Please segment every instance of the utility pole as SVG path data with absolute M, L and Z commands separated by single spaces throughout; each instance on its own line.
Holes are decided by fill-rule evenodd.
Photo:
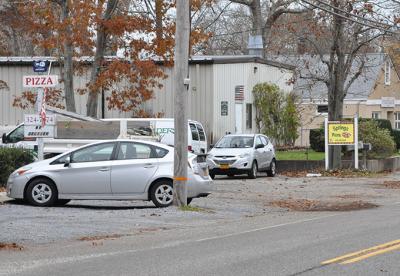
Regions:
M 174 114 L 174 126 L 175 130 L 174 139 L 175 154 L 174 159 L 174 190 L 173 188 L 174 205 L 179 206 L 187 205 L 187 184 L 188 154 L 188 121 L 187 117 L 188 89 L 189 84 L 188 73 L 188 54 L 189 46 L 190 24 L 189 19 L 190 5 L 190 1 L 186 0 L 176 0 L 176 21 L 175 44 L 174 79 L 175 89 Z

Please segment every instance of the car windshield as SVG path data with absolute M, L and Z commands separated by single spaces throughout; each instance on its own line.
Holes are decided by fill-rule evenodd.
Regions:
M 225 136 L 214 146 L 217 148 L 251 148 L 253 145 L 254 141 L 254 137 L 248 136 Z

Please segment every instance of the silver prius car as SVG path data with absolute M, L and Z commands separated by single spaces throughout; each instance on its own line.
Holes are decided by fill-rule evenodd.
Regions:
M 221 138 L 210 151 L 207 157 L 207 161 L 210 171 L 210 175 L 213 179 L 217 175 L 224 175 L 233 176 L 236 174 L 247 174 L 251 178 L 256 178 L 259 171 L 263 171 L 267 172 L 268 176 L 275 176 L 276 170 L 276 160 L 274 147 L 268 138 L 269 137 L 259 134 L 230 134 Z
M 113 140 L 91 144 L 43 161 L 32 163 L 13 172 L 8 179 L 7 188 L 7 196 L 16 199 L 23 199 L 33 205 L 40 206 L 62 205 L 67 203 L 72 199 L 136 200 L 150 200 L 158 207 L 167 207 L 173 202 L 173 191 L 172 186 L 174 149 L 161 143 L 128 140 Z M 193 198 L 207 196 L 211 192 L 212 181 L 209 175 L 206 162 L 197 162 L 197 156 L 189 153 L 188 172 L 188 205 Z

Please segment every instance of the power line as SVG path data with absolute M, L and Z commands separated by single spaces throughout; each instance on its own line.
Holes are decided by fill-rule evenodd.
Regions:
M 325 2 L 320 0 L 315 0 L 322 4 L 347 14 L 353 17 L 355 17 L 363 20 L 372 23 L 388 27 L 386 28 L 382 27 L 363 22 L 358 21 L 350 18 L 346 16 L 330 10 L 319 5 L 312 3 L 307 0 L 300 0 L 305 3 L 315 8 L 319 9 L 328 13 L 342 18 L 362 26 L 369 27 L 373 29 L 377 29 L 384 32 L 396 35 L 400 33 L 387 29 L 390 28 L 395 27 L 395 26 L 365 18 L 348 12 L 339 8 L 333 6 Z M 212 37 L 216 37 L 229 36 L 237 34 L 241 34 L 253 32 L 259 30 L 259 28 L 255 29 L 249 29 L 245 30 L 226 33 L 223 33 L 212 35 Z M 262 32 L 267 27 L 261 27 Z M 303 5 L 304 7 L 309 8 L 309 7 Z
M 375 24 L 379 24 L 385 27 L 392 27 L 394 26 L 385 23 L 370 19 L 366 18 L 363 17 L 352 13 L 337 7 L 333 6 L 333 5 L 326 2 L 319 0 L 315 0 L 318 2 L 321 4 L 322 4 L 334 9 L 335 10 L 345 13 L 353 17 L 359 18 L 359 19 L 370 22 Z
M 372 25 L 368 23 L 366 23 L 360 22 L 343 15 L 330 10 L 322 7 L 316 4 L 310 3 L 309 1 L 305 0 L 300 0 L 303 2 L 309 5 L 333 15 L 340 17 L 348 21 L 350 21 L 357 24 L 372 28 L 372 29 L 376 29 L 380 30 L 384 32 L 390 33 L 396 35 L 400 33 L 396 32 L 395 32 L 381 27 Z M 394 27 L 392 26 L 388 25 L 391 27 Z

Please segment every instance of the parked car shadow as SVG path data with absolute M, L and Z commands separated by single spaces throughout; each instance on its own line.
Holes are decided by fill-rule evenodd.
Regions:
M 71 202 L 67 204 L 62 206 L 58 206 L 44 207 L 45 208 L 57 208 L 74 209 L 72 208 L 79 209 L 100 210 L 124 210 L 145 209 L 156 209 L 157 207 L 153 205 L 119 205 L 101 205 L 108 201 L 104 201 L 100 204 L 89 204 L 85 203 L 81 204 L 76 202 L 77 201 L 71 201 Z M 9 200 L 4 202 L 4 204 L 13 205 L 26 206 L 31 207 L 35 207 L 29 204 L 22 200 L 17 200 L 13 199 L 15 200 Z
M 250 180 L 248 181 L 254 180 L 245 175 L 236 175 L 232 177 L 225 175 L 216 175 L 214 181 L 223 180 L 232 179 L 241 180 Z M 266 175 L 268 174 L 262 173 L 259 176 L 258 174 L 257 179 L 262 178 L 271 178 Z
M 71 209 L 75 208 L 76 209 L 80 209 L 99 210 L 125 210 L 144 209 L 155 209 L 158 207 L 154 206 L 145 206 L 141 205 L 131 206 L 113 206 L 95 205 L 79 204 L 69 203 L 69 204 L 62 206 L 56 206 L 56 208 L 60 208 Z

